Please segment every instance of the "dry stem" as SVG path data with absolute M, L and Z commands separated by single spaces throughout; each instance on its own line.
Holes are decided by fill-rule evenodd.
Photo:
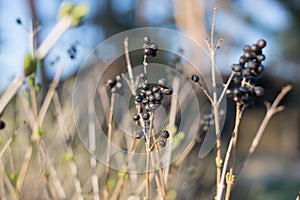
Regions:
M 214 115 L 215 127 L 216 135 L 217 153 L 216 162 L 217 170 L 217 174 L 216 183 L 218 184 L 220 180 L 221 174 L 222 161 L 221 154 L 221 139 L 220 135 L 221 131 L 220 132 L 219 115 L 219 108 L 217 92 L 216 83 L 216 78 L 215 59 L 216 49 L 219 47 L 221 39 L 215 46 L 214 39 L 214 34 L 215 18 L 217 10 L 217 8 L 214 8 L 214 12 L 212 18 L 210 44 L 207 40 L 207 44 L 210 51 L 211 63 L 212 73 L 212 77 L 213 97 L 212 104 Z
M 111 102 L 109 115 L 108 128 L 108 139 L 106 154 L 106 168 L 105 173 L 106 171 L 105 180 L 105 185 L 103 193 L 104 195 L 104 199 L 107 200 L 108 198 L 108 184 L 110 168 L 110 161 L 111 145 L 112 131 L 113 113 L 115 97 L 115 93 L 112 93 L 111 98 Z

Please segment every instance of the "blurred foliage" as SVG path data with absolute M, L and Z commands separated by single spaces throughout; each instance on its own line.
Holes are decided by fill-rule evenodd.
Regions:
M 295 174 L 296 169 L 289 171 L 289 167 L 299 167 L 300 132 L 299 128 L 300 110 L 299 101 L 300 97 L 299 70 L 300 56 L 299 58 L 300 46 L 299 38 L 300 32 L 300 4 L 298 0 L 287 1 L 279 0 L 273 1 L 282 5 L 289 16 L 290 25 L 287 30 L 276 32 L 265 30 L 273 39 L 274 47 L 280 49 L 275 61 L 271 61 L 259 83 L 266 86 L 267 95 L 259 101 L 260 105 L 245 113 L 246 117 L 242 121 L 242 130 L 244 134 L 241 138 L 241 142 L 239 158 L 241 161 L 246 152 L 263 115 L 263 101 L 268 100 L 273 100 L 279 89 L 287 83 L 293 83 L 294 89 L 283 102 L 287 109 L 274 118 L 267 131 L 259 150 L 250 161 L 254 164 L 245 169 L 245 173 L 238 182 L 238 186 L 234 189 L 232 199 L 270 199 L 274 200 L 289 199 L 295 199 L 300 185 L 300 179 L 299 174 Z M 90 6 L 92 13 L 83 22 L 82 29 L 86 24 L 92 26 L 91 32 L 96 33 L 97 37 L 92 38 L 98 42 L 122 31 L 143 26 L 154 26 L 176 28 L 171 1 L 167 1 L 168 7 L 164 8 L 165 3 L 157 1 L 151 3 L 144 1 L 131 1 L 127 0 L 123 2 L 111 1 L 100 1 L 93 6 L 92 0 Z M 193 199 L 197 198 L 204 199 L 213 199 L 214 183 L 215 170 L 214 166 L 215 156 L 215 151 L 204 159 L 198 160 L 199 143 L 179 169 L 177 175 L 171 174 L 174 181 L 170 182 L 168 196 L 172 199 Z M 84 182 L 88 179 L 91 172 L 90 168 L 85 166 L 88 161 L 88 154 L 80 143 L 78 138 L 71 141 L 71 144 L 74 148 L 75 156 L 63 153 L 64 144 L 59 143 L 62 136 L 55 134 L 51 136 L 51 131 L 56 124 L 54 108 L 50 107 L 50 112 L 47 116 L 42 136 L 51 147 L 53 158 L 57 164 L 59 176 L 64 178 L 66 188 L 72 188 L 71 175 L 69 170 L 65 166 L 67 161 L 75 160 L 78 164 L 80 180 Z M 8 128 L 1 132 L 1 141 L 6 141 L 10 135 L 26 118 L 21 100 L 16 98 L 10 105 L 5 114 L 4 118 L 8 123 Z M 217 63 L 226 63 L 225 68 L 232 60 L 226 60 L 232 48 L 243 45 L 243 40 L 233 35 L 225 33 L 223 29 L 217 29 L 217 35 L 225 38 L 225 46 L 219 50 L 220 58 Z M 257 22 L 242 13 L 236 14 L 234 8 L 241 1 L 213 1 L 223 12 L 231 13 L 234 17 L 239 16 L 236 20 L 245 23 L 250 29 L 258 27 Z M 17 149 L 14 153 L 16 166 L 20 166 L 29 136 L 29 128 L 27 124 L 22 127 L 23 131 L 19 138 L 12 145 L 12 149 Z M 74 76 L 66 77 L 65 81 L 58 89 L 63 105 L 70 109 L 70 97 Z M 233 124 L 233 102 L 229 101 L 225 128 L 223 132 L 224 146 L 227 145 L 227 140 L 230 135 Z M 74 36 L 63 45 L 69 46 L 76 41 L 81 41 L 77 51 L 86 55 L 97 43 L 93 44 L 84 49 L 86 37 Z M 35 72 L 35 62 L 28 53 L 24 60 L 25 76 Z M 275 164 L 279 167 L 272 170 L 266 166 L 257 169 L 255 164 L 263 165 L 272 157 L 276 160 Z M 207 18 L 206 23 L 209 28 L 212 5 L 208 3 L 205 10 Z M 259 176 L 251 174 L 252 170 L 263 170 L 265 182 L 260 182 Z M 174 147 L 178 146 L 185 133 L 181 132 L 174 137 Z M 37 12 L 42 24 L 51 24 L 48 17 L 43 16 L 43 12 Z M 0 55 L 8 42 L 0 36 Z M 34 181 L 35 176 L 31 175 L 25 190 L 32 191 L 30 181 Z M 3 172 L 8 174 L 14 184 L 18 177 L 15 173 Z M 116 183 L 114 179 L 109 179 L 109 189 L 113 188 Z M 44 83 L 51 77 L 45 69 Z M 97 36 L 100 27 L 104 34 L 104 39 L 99 36 Z M 62 11 L 61 15 L 71 12 L 72 8 Z M 66 49 L 59 49 L 58 54 L 65 54 Z M 47 68 L 51 70 L 56 67 L 48 63 Z M 134 60 L 133 64 L 140 64 L 142 60 Z M 9 157 L 5 156 L 4 161 L 9 164 Z M 43 91 L 47 91 L 48 85 L 44 84 Z M 36 173 L 36 167 L 32 167 L 32 174 Z M 57 6 L 62 1 L 52 1 Z M 86 10 L 80 10 L 79 18 Z M 279 173 L 276 177 L 268 172 Z M 225 24 L 227 29 L 231 29 L 230 24 Z M 72 66 L 78 68 L 81 62 Z M 84 192 L 90 193 L 85 186 Z M 289 144 L 296 144 L 296 146 L 289 147 Z M 0 23 L 0 31 L 4 29 Z M 65 114 L 71 118 L 70 112 Z M 38 162 L 33 160 L 32 166 Z M 1 15 L 2 23 L 5 16 Z M 216 24 L 217 28 L 223 24 Z M 268 54 L 273 54 L 271 49 Z M 86 32 L 88 38 L 90 32 Z M 72 123 L 70 130 L 74 128 Z M 286 158 L 285 163 L 281 162 Z M 47 58 L 52 62 L 52 58 Z M 275 75 L 274 71 L 278 71 Z

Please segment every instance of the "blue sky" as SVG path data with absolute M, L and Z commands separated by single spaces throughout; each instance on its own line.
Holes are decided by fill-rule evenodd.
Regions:
M 277 1 L 271 0 L 237 0 L 229 10 L 220 8 L 216 21 L 216 29 L 225 37 L 229 37 L 235 43 L 240 44 L 235 46 L 225 42 L 221 49 L 230 48 L 230 51 L 219 55 L 217 59 L 221 62 L 220 67 L 228 67 L 231 63 L 236 62 L 241 53 L 241 46 L 244 44 L 251 44 L 261 38 L 265 38 L 268 42 L 268 46 L 266 50 L 268 60 L 276 61 L 282 53 L 280 48 L 276 48 L 276 34 L 287 30 L 291 25 L 289 22 L 289 13 Z M 30 13 L 25 0 L 14 0 L 8 1 L 0 0 L 0 81 L 0 92 L 4 90 L 11 81 L 13 77 L 22 74 L 23 57 L 29 50 L 28 34 L 23 26 L 17 25 L 15 21 L 18 17 L 22 19 L 24 26 L 30 27 Z M 59 41 L 48 55 L 45 60 L 47 66 L 46 70 L 50 76 L 56 71 L 57 66 L 48 64 L 59 56 L 60 58 L 58 62 L 62 62 L 65 67 L 64 76 L 74 73 L 88 53 L 101 41 L 105 39 L 104 27 L 96 26 L 90 22 L 90 19 L 100 12 L 104 12 L 104 4 L 109 2 L 105 0 L 94 1 L 90 0 L 80 0 L 70 2 L 79 3 L 84 2 L 90 6 L 90 11 L 84 25 L 80 27 L 68 30 Z M 172 16 L 171 0 L 162 1 L 157 0 L 147 1 L 143 6 L 143 10 L 138 11 L 138 14 L 146 20 L 149 26 L 161 26 L 173 28 L 176 27 L 168 21 Z M 45 38 L 55 24 L 60 1 L 47 0 L 36 1 L 37 10 L 42 24 L 42 28 L 39 34 L 41 39 Z M 135 2 L 131 0 L 121 0 L 123 1 L 112 0 L 110 2 L 115 15 L 121 15 L 135 8 Z M 72 44 L 76 44 L 78 48 L 78 55 L 73 61 L 69 57 L 67 51 Z M 250 24 L 241 18 L 247 18 L 256 23 Z M 212 10 L 212 4 L 208 4 L 206 10 Z

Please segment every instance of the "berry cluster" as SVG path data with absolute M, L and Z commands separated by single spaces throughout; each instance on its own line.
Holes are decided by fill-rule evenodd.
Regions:
M 76 58 L 77 50 L 76 44 L 72 44 L 71 47 L 67 50 L 68 56 L 69 54 L 70 59 L 75 59 Z
M 169 87 L 166 86 L 166 79 L 162 78 L 160 78 L 157 83 L 158 84 L 152 85 L 151 86 L 148 82 L 144 81 L 140 84 L 138 88 L 139 92 L 135 97 L 135 102 L 136 104 L 140 104 L 142 106 L 142 110 L 144 110 L 148 112 L 150 111 L 154 111 L 161 103 L 164 97 L 164 95 L 170 95 L 173 93 L 173 89 Z M 147 74 L 142 73 L 144 74 L 141 74 L 141 77 L 143 77 Z
M 158 45 L 157 44 L 152 42 L 149 36 L 145 36 L 144 39 L 144 46 L 143 44 L 144 53 L 146 56 L 150 56 L 150 55 L 154 57 L 157 55 L 158 47 Z
M 178 64 L 182 62 L 182 57 L 179 55 L 184 53 L 184 50 L 180 48 L 179 50 L 178 48 L 178 53 L 174 55 L 171 59 L 170 64 L 171 67 L 175 68 Z
M 168 131 L 167 130 L 163 130 L 160 135 L 160 136 L 155 142 L 159 141 L 158 142 L 158 143 L 160 146 L 161 147 L 165 147 L 166 143 L 166 139 L 169 138 L 170 135 Z M 145 138 L 145 136 L 142 132 L 138 132 L 136 135 L 137 140 L 138 139 Z
M 262 50 L 266 45 L 266 41 L 262 39 L 259 39 L 256 44 L 251 45 L 245 45 L 243 48 L 244 54 L 240 58 L 238 64 L 233 64 L 231 67 L 234 73 L 233 82 L 234 82 L 234 86 L 226 91 L 227 96 L 233 98 L 233 100 L 246 107 L 251 106 L 254 102 L 255 97 L 263 96 L 265 90 L 261 87 L 255 85 L 256 79 L 262 72 L 264 67 L 261 62 L 265 60 L 265 56 L 262 52 Z
M 163 99 L 165 95 L 170 95 L 173 93 L 173 89 L 169 87 L 166 86 L 166 79 L 162 78 L 160 78 L 156 84 L 151 84 L 146 81 L 147 79 L 147 75 L 143 72 L 140 76 L 140 77 L 142 81 L 139 86 L 137 94 L 134 98 L 135 102 L 135 104 L 140 105 L 140 113 L 142 114 L 138 114 L 138 113 L 133 116 L 133 120 L 137 122 L 142 119 L 145 125 L 145 126 L 149 126 L 150 122 L 150 112 L 152 112 L 160 106 Z M 160 147 L 164 147 L 166 143 L 165 140 L 161 139 L 161 138 L 165 138 L 165 139 L 169 137 L 169 132 L 165 130 L 161 132 L 161 136 L 159 141 L 158 140 Z M 145 138 L 145 134 L 142 132 L 140 132 L 136 134 L 136 138 L 138 139 Z
M 123 88 L 122 77 L 119 75 L 115 76 L 117 77 L 107 80 L 106 85 L 107 89 L 111 91 L 113 93 L 120 93 L 118 94 L 122 95 L 124 91 Z
M 209 127 L 214 125 L 215 124 L 214 121 L 214 117 L 213 113 L 208 113 L 207 115 L 206 113 L 200 121 L 201 129 L 202 132 L 206 132 L 209 128 Z M 224 117 L 225 113 L 225 111 L 224 110 L 220 110 L 219 114 L 219 118 Z

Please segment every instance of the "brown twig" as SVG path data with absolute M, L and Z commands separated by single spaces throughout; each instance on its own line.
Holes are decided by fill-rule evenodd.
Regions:
M 236 115 L 235 126 L 234 131 L 232 137 L 233 141 L 232 139 L 232 157 L 231 164 L 229 172 L 229 175 L 227 181 L 227 188 L 225 200 L 229 200 L 231 191 L 231 187 L 232 187 L 234 181 L 233 174 L 233 169 L 234 171 L 236 153 L 237 143 L 239 132 L 239 127 L 241 119 L 241 118 L 243 111 L 242 104 L 241 106 L 238 102 L 236 105 Z
M 41 127 L 43 122 L 48 109 L 53 96 L 56 88 L 58 84 L 63 71 L 63 67 L 61 65 L 58 69 L 52 82 L 46 96 L 38 115 L 38 123 Z
M 216 181 L 217 185 L 220 181 L 221 173 L 222 162 L 221 147 L 221 139 L 220 135 L 221 133 L 219 119 L 219 106 L 217 93 L 216 80 L 216 74 L 215 57 L 216 51 L 219 46 L 221 42 L 220 43 L 221 39 L 215 46 L 214 39 L 214 38 L 215 17 L 218 9 L 214 7 L 214 12 L 212 18 L 211 31 L 210 40 L 210 44 L 207 40 L 207 44 L 210 51 L 211 62 L 212 74 L 212 82 L 213 92 L 212 105 L 213 109 L 215 126 L 216 135 L 217 153 L 216 160 L 217 176 Z
M 5 108 L 12 98 L 17 92 L 19 88 L 20 88 L 23 83 L 24 79 L 24 78 L 23 74 L 22 76 L 18 77 L 15 78 L 12 83 L 6 90 L 3 94 L 0 99 L 0 113 L 4 113 L 3 112 Z
M 128 38 L 129 37 L 125 37 L 124 42 L 125 58 L 126 58 L 127 68 L 129 76 L 131 87 L 134 88 L 134 82 L 132 70 L 132 67 L 129 56 Z
M 271 107 L 269 103 L 266 103 L 267 112 L 255 136 L 249 149 L 248 153 L 243 161 L 241 166 L 237 173 L 237 175 L 239 174 L 247 163 L 253 153 L 255 152 L 256 148 L 258 145 L 264 132 L 269 122 L 273 115 L 283 110 L 285 108 L 282 106 L 278 106 L 281 101 L 292 88 L 292 86 L 290 85 L 286 85 L 288 86 L 283 87 L 281 91 L 276 98 L 273 103 Z
M 105 184 L 103 193 L 104 195 L 104 199 L 107 200 L 108 198 L 109 191 L 108 190 L 108 183 L 110 170 L 110 166 L 111 148 L 112 131 L 113 115 L 114 105 L 115 97 L 115 93 L 112 93 L 111 98 L 111 102 L 109 115 L 108 128 L 108 133 L 107 140 L 108 140 L 106 152 L 106 168 L 105 173 L 106 171 L 105 180 Z
M 71 27 L 73 18 L 69 14 L 58 21 L 54 27 L 43 42 L 41 44 L 38 48 L 35 55 L 37 59 L 42 59 L 46 56 L 49 51 L 63 34 L 67 29 Z
M 74 157 L 74 153 L 72 147 L 69 145 L 71 144 L 67 144 L 65 145 L 67 154 L 72 158 L 69 161 L 69 165 L 71 172 L 73 176 L 73 182 L 75 190 L 77 194 L 77 198 L 83 200 L 82 191 L 82 187 L 80 181 L 78 177 L 78 171 L 77 166 L 73 158 Z M 63 109 L 62 109 L 60 101 L 56 90 L 54 90 L 52 95 L 53 97 L 53 102 L 56 115 L 58 122 L 58 127 L 61 132 L 64 136 L 64 139 L 67 140 L 71 137 L 69 132 L 67 130 L 63 113 Z
M 278 106 L 281 101 L 288 92 L 292 89 L 292 85 L 287 85 L 287 86 L 283 88 L 279 94 L 277 96 L 272 105 L 269 103 L 266 104 L 267 109 L 267 113 L 266 113 L 264 118 L 249 149 L 249 151 L 240 168 L 237 173 L 237 176 L 241 171 L 246 164 L 250 157 L 254 152 L 257 146 L 266 127 L 273 115 L 283 110 L 283 106 Z M 227 149 L 226 155 L 222 172 L 221 181 L 217 186 L 218 187 L 218 191 L 217 195 L 216 200 L 221 200 L 222 198 L 223 191 L 224 187 L 224 183 L 225 179 L 226 171 L 230 157 L 231 151 L 233 147 L 233 138 L 231 138 L 230 142 Z

